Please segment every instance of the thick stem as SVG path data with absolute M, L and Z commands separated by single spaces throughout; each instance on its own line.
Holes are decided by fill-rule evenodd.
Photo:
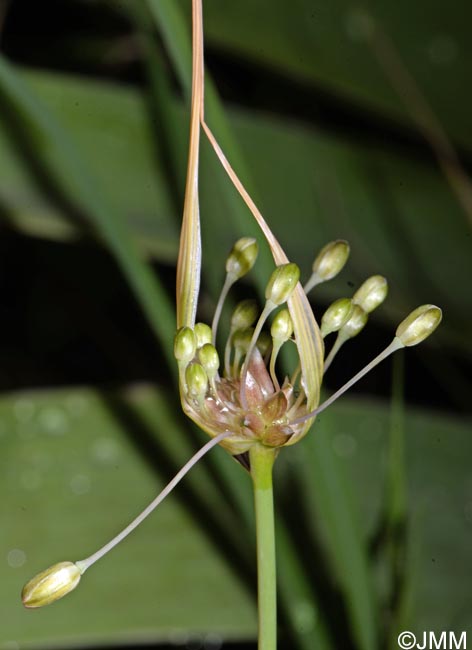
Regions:
M 259 622 L 258 645 L 258 650 L 276 650 L 277 636 L 276 581 L 275 531 L 274 522 L 272 471 L 276 455 L 276 450 L 257 444 L 250 449 L 250 463 L 254 489 L 257 545 L 258 593 L 258 618 Z

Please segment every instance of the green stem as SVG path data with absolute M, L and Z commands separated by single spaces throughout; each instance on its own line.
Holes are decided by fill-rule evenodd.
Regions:
M 275 530 L 274 525 L 272 470 L 276 455 L 275 449 L 256 444 L 250 450 L 251 475 L 253 480 L 254 492 L 257 541 L 258 593 L 258 605 L 259 633 L 258 650 L 276 650 L 277 638 L 276 582 Z

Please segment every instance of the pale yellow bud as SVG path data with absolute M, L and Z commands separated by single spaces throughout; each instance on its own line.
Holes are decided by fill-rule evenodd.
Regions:
M 196 345 L 198 349 L 202 347 L 206 344 L 212 342 L 212 331 L 209 325 L 200 322 L 195 325 L 194 330 L 195 335 L 196 339 Z
M 215 347 L 211 343 L 206 343 L 203 347 L 199 349 L 198 356 L 199 360 L 207 374 L 208 378 L 213 379 L 211 378 L 215 377 L 220 365 L 218 353 Z
M 237 304 L 231 318 L 231 330 L 237 330 L 244 329 L 253 325 L 258 316 L 258 311 L 257 302 L 252 299 L 246 299 Z
M 398 326 L 396 332 L 396 337 L 400 340 L 403 345 L 408 347 L 416 345 L 420 343 L 433 333 L 440 323 L 442 319 L 442 312 L 440 308 L 434 305 L 428 304 L 419 307 L 407 316 Z
M 289 299 L 299 281 L 300 273 L 299 267 L 294 263 L 289 263 L 278 266 L 273 272 L 266 288 L 265 296 L 267 300 L 275 305 L 281 305 Z
M 271 336 L 276 340 L 285 342 L 292 336 L 293 332 L 293 323 L 288 309 L 284 308 L 277 313 L 273 320 L 271 327 Z
M 251 237 L 243 237 L 235 243 L 226 261 L 226 272 L 236 280 L 242 277 L 248 273 L 254 265 L 258 254 L 258 245 L 256 240 Z
M 350 248 L 348 242 L 344 240 L 335 240 L 325 245 L 318 254 L 312 266 L 313 273 L 317 276 L 318 280 L 322 282 L 327 281 L 335 277 L 343 268 L 349 256 Z
M 354 337 L 360 333 L 366 324 L 368 319 L 367 313 L 358 305 L 353 305 L 353 309 L 349 318 L 339 331 L 341 338 L 346 340 Z
M 323 315 L 321 323 L 321 335 L 324 337 L 333 332 L 337 331 L 343 327 L 350 317 L 353 311 L 353 305 L 351 300 L 347 298 L 340 298 L 331 304 Z
M 196 352 L 197 344 L 194 331 L 188 327 L 183 327 L 177 331 L 174 341 L 174 356 L 180 364 L 187 365 L 194 357 Z
M 186 368 L 185 376 L 188 392 L 190 396 L 198 400 L 202 399 L 205 395 L 208 387 L 208 376 L 201 364 L 193 363 Z
M 388 291 L 388 284 L 385 277 L 378 275 L 374 275 L 367 279 L 355 293 L 352 299 L 353 303 L 359 305 L 366 313 L 370 313 L 380 305 L 386 298 Z
M 28 608 L 38 608 L 49 604 L 61 598 L 76 588 L 79 582 L 82 574 L 78 566 L 71 562 L 65 561 L 56 564 L 38 574 L 27 583 L 23 588 L 21 596 L 23 605 Z

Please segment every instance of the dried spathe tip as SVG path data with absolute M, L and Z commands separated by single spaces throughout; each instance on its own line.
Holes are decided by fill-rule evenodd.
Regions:
M 82 573 L 77 564 L 68 561 L 64 561 L 53 565 L 33 578 L 24 586 L 21 596 L 23 604 L 26 608 L 39 608 L 58 600 L 72 591 L 79 583 Z
M 397 328 L 396 332 L 396 336 L 404 346 L 408 347 L 416 345 L 420 343 L 433 333 L 440 323 L 442 319 L 442 312 L 440 308 L 434 305 L 427 304 L 419 307 L 403 320 Z

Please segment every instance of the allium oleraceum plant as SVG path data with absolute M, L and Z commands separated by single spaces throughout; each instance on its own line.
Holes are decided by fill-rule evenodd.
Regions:
M 318 326 L 306 295 L 317 285 L 333 278 L 341 271 L 349 256 L 349 244 L 342 240 L 330 242 L 319 253 L 314 261 L 311 276 L 303 288 L 299 281 L 300 271 L 296 264 L 290 261 L 224 155 L 204 118 L 203 73 L 203 36 L 201 0 L 193 0 L 193 78 L 189 154 L 185 201 L 177 271 L 177 331 L 173 348 L 179 371 L 179 385 L 183 411 L 211 437 L 147 508 L 116 537 L 89 558 L 76 562 L 61 562 L 40 573 L 24 586 L 22 597 L 24 606 L 34 608 L 49 604 L 73 590 L 86 570 L 132 531 L 160 503 L 191 468 L 214 446 L 221 445 L 250 472 L 254 485 L 257 543 L 259 629 L 259 650 L 276 650 L 276 592 L 272 470 L 275 459 L 282 448 L 299 442 L 308 432 L 316 416 L 377 364 L 398 349 L 418 344 L 433 332 L 441 321 L 441 309 L 429 304 L 418 307 L 398 327 L 391 343 L 361 371 L 323 403 L 319 404 L 322 376 L 343 344 L 363 329 L 370 313 L 384 301 L 388 289 L 386 279 L 378 275 L 368 278 L 351 298 L 339 298 L 328 308 Z M 201 263 L 200 218 L 198 196 L 198 167 L 200 134 L 203 129 L 223 166 L 257 221 L 273 255 L 275 268 L 266 285 L 265 303 L 260 311 L 255 300 L 242 300 L 232 314 L 226 345 L 219 355 L 216 347 L 217 331 L 224 302 L 233 284 L 252 270 L 257 258 L 258 244 L 254 238 L 244 237 L 236 242 L 226 260 L 226 276 L 211 325 L 196 322 Z M 299 362 L 290 377 L 277 375 L 277 357 L 283 345 L 295 345 Z M 334 333 L 338 334 L 325 359 L 324 338 Z

